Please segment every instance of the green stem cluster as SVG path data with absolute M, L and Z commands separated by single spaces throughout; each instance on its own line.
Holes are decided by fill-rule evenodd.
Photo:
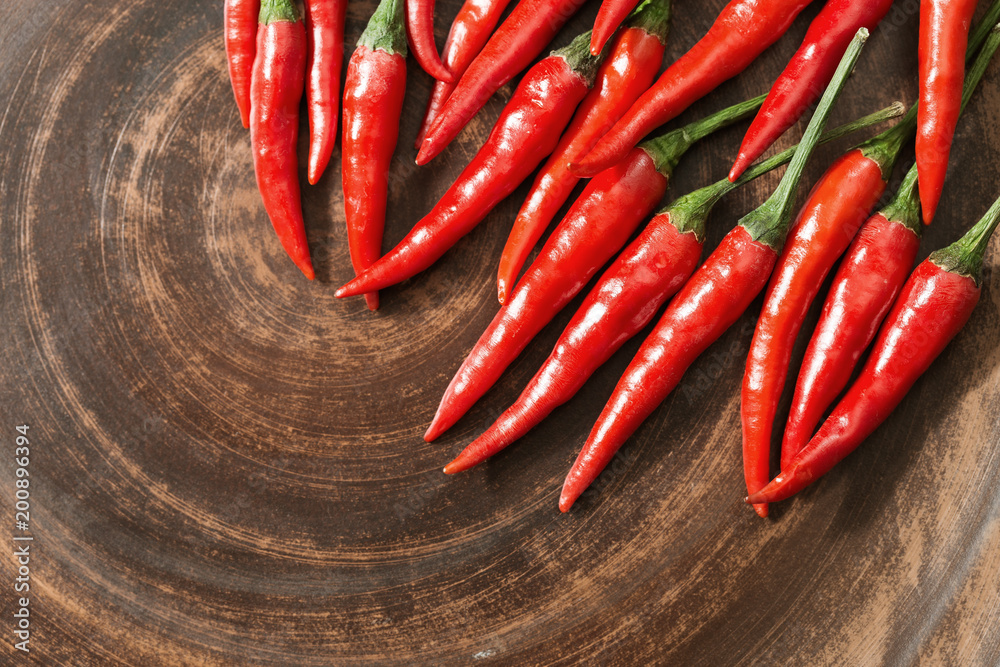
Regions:
M 693 232 L 700 241 L 704 240 L 705 224 L 712 209 L 719 200 L 733 190 L 790 161 L 798 148 L 797 144 L 751 167 L 734 183 L 725 178 L 680 197 L 658 214 L 670 213 L 671 222 L 681 233 Z M 899 116 L 903 113 L 904 107 L 901 102 L 896 102 L 890 106 L 824 133 L 817 143 L 822 144 L 832 141 L 863 128 L 878 124 Z

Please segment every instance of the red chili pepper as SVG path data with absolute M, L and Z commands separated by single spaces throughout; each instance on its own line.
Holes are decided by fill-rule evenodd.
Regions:
M 585 0 L 521 0 L 465 71 L 421 145 L 416 161 L 417 165 L 424 165 L 440 153 L 498 89 L 527 67 L 554 37 L 569 18 L 579 9 Z
M 827 472 L 863 442 L 898 405 L 915 382 L 967 322 L 979 298 L 983 256 L 992 233 L 1000 220 L 1000 198 L 980 221 L 959 241 L 934 253 L 917 267 L 909 278 L 880 331 L 871 354 L 857 379 L 817 433 L 786 469 L 765 487 L 748 498 L 749 502 L 776 502 L 794 495 Z
M 592 179 L 553 233 L 507 303 L 500 309 L 452 380 L 424 437 L 428 441 L 433 440 L 455 423 L 496 381 L 507 367 L 533 338 L 586 284 L 595 273 L 622 247 L 644 218 L 652 212 L 666 190 L 669 178 L 678 160 L 695 141 L 724 126 L 754 112 L 762 97 L 726 109 L 682 129 L 665 134 L 634 149 L 625 160 Z
M 595 85 L 579 107 L 571 123 L 551 156 L 535 178 L 532 188 L 520 209 L 502 253 L 498 273 L 498 297 L 501 304 L 505 302 L 530 252 L 570 195 L 579 179 L 568 170 L 569 163 L 584 155 L 651 83 L 661 65 L 671 14 L 671 0 L 648 0 L 629 20 L 627 28 L 617 37 L 609 56 L 598 71 Z
M 736 321 L 766 284 L 789 226 L 796 188 L 806 162 L 817 141 L 832 107 L 861 51 L 868 32 L 862 28 L 848 49 L 830 85 L 824 94 L 796 152 L 778 187 L 763 205 L 743 217 L 675 297 L 628 367 L 598 419 L 564 483 L 559 504 L 564 513 L 598 476 L 620 447 L 676 386 L 692 362 Z
M 640 0 L 603 0 L 595 21 L 591 41 L 591 53 L 595 55 L 600 52 L 626 18 L 638 4 Z
M 970 24 L 978 0 L 921 0 L 918 54 L 919 76 L 918 124 L 915 151 L 919 178 L 923 220 L 927 225 L 932 221 L 943 188 L 952 140 L 960 111 L 964 70 L 964 57 Z
M 920 230 L 916 188 L 916 168 L 910 170 L 893 204 L 869 219 L 854 240 L 836 273 L 820 318 L 803 360 L 781 448 L 781 470 L 788 469 L 793 459 L 809 440 L 827 408 L 847 385 L 858 359 L 874 338 L 880 324 L 895 300 L 909 274 L 919 248 Z
M 697 266 L 703 244 L 706 220 L 716 202 L 733 189 L 790 160 L 796 148 L 791 148 L 752 168 L 735 184 L 724 180 L 683 196 L 655 215 L 636 240 L 627 247 L 604 273 L 584 301 L 556 343 L 551 354 L 516 401 L 487 431 L 468 446 L 443 472 L 451 474 L 472 467 L 516 441 L 577 392 L 596 369 L 650 322 L 662 304 L 680 288 Z M 900 104 L 886 109 L 831 131 L 820 138 L 821 143 L 900 114 Z
M 480 52 L 488 40 L 500 17 L 510 0 L 466 0 L 460 9 L 452 24 L 442 52 L 442 59 L 447 69 L 452 73 L 453 82 L 446 82 L 435 79 L 432 91 L 425 115 L 418 133 L 415 148 L 419 149 L 431 125 L 437 117 L 461 76 L 472 61 Z
M 337 130 L 340 75 L 343 58 L 345 24 L 347 0 L 305 0 L 305 18 L 308 54 L 306 84 L 306 94 L 310 133 L 310 144 L 307 175 L 309 183 L 316 184 L 328 163 L 333 150 Z
M 225 0 L 224 8 L 225 42 L 229 73 L 235 98 L 239 109 L 243 126 L 248 129 L 250 125 L 251 94 L 250 88 L 256 45 L 255 45 L 260 7 L 260 0 Z
M 637 100 L 625 114 L 583 159 L 572 166 L 573 172 L 582 177 L 590 177 L 616 163 L 645 135 L 672 119 L 724 81 L 739 73 L 788 29 L 794 19 L 811 0 L 731 0 L 703 38 L 664 72 L 653 86 Z
M 592 84 L 601 59 L 590 56 L 588 49 L 589 32 L 577 38 L 568 46 L 536 64 L 524 77 L 494 127 L 485 145 L 435 206 L 394 249 L 380 259 L 363 273 L 336 292 L 338 298 L 356 295 L 387 287 L 402 281 L 428 268 L 461 238 L 475 227 L 491 210 L 523 181 L 554 148 L 562 131 Z
M 304 26 L 293 0 L 262 0 L 255 58 L 251 84 L 251 139 L 257 183 L 266 210 L 285 251 L 309 280 L 314 278 L 301 207 L 296 153 L 299 122 L 299 105 L 303 94 L 306 56 L 306 39 Z
M 857 30 L 862 26 L 872 31 L 889 10 L 893 0 L 873 0 L 862 2 L 854 0 L 829 0 L 811 24 L 801 45 L 773 85 L 767 99 L 745 135 L 737 157 L 729 175 L 730 180 L 734 181 L 778 138 L 799 119 L 802 114 L 819 96 L 830 79 L 840 59 Z
M 436 48 L 433 28 L 434 0 L 406 0 L 406 22 L 414 56 L 419 65 L 429 74 L 437 80 L 448 82 L 453 81 L 453 76 L 443 64 Z
M 342 147 L 342 172 L 345 214 L 351 260 L 356 273 L 361 273 L 379 258 L 384 227 L 390 164 L 396 144 L 406 85 L 406 38 L 402 0 L 382 0 L 369 22 L 348 65 L 344 91 L 344 119 Z M 364 294 L 370 311 L 378 308 L 378 293 L 373 292 Z
M 782 250 L 766 293 L 764 304 L 749 351 L 743 382 L 741 400 L 744 470 L 749 494 L 768 484 L 772 429 L 778 402 L 782 393 L 795 340 L 810 306 L 832 266 L 846 249 L 883 193 L 902 144 L 912 133 L 915 115 L 911 110 L 901 123 L 843 155 L 824 174 L 811 191 Z M 755 508 L 762 517 L 767 515 L 767 506 Z
M 809 440 L 827 408 L 846 386 L 860 356 L 874 338 L 880 324 L 899 293 L 910 271 L 918 250 L 921 230 L 919 222 L 916 166 L 909 171 L 892 203 L 865 223 L 846 254 L 833 281 L 820 318 L 805 355 L 798 378 L 781 449 L 781 466 L 784 470 Z M 966 106 L 1000 43 L 1000 34 L 994 32 L 966 76 L 962 105 Z M 995 21 L 1000 13 L 1000 1 L 992 8 L 996 14 L 986 20 Z M 979 44 L 970 41 L 970 48 Z

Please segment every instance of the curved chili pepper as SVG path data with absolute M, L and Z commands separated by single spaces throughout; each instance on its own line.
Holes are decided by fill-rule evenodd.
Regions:
M 396 145 L 406 86 L 406 39 L 402 0 L 382 0 L 369 22 L 348 65 L 344 91 L 344 115 L 342 149 L 342 174 L 345 214 L 351 260 L 356 273 L 361 273 L 379 258 L 384 227 L 390 164 Z M 370 310 L 378 309 L 378 293 L 365 293 L 365 299 Z
M 524 77 L 498 120 L 485 144 L 436 205 L 395 248 L 377 261 L 363 273 L 336 292 L 338 299 L 384 288 L 402 281 L 428 268 L 461 238 L 475 227 L 496 205 L 513 191 L 556 146 L 560 134 L 592 84 L 601 59 L 590 56 L 588 49 L 589 33 L 583 33 L 569 45 L 536 64 Z
M 805 164 L 867 37 L 867 30 L 861 29 L 848 49 L 805 132 L 798 148 L 777 189 L 762 205 L 742 218 L 674 298 L 620 379 L 565 480 L 559 502 L 559 509 L 564 513 L 597 477 L 622 445 L 677 385 L 691 363 L 736 321 L 765 286 L 789 227 L 795 192 Z
M 235 98 L 239 109 L 243 126 L 248 129 L 250 125 L 251 93 L 251 80 L 256 47 L 256 38 L 260 5 L 259 0 L 224 0 L 224 19 L 225 31 L 224 38 L 228 64 L 228 69 Z
M 875 0 L 860 2 L 853 0 L 829 0 L 810 25 L 802 43 L 771 88 L 767 99 L 745 135 L 728 178 L 733 181 L 777 139 L 800 118 L 802 114 L 818 97 L 830 79 L 841 57 L 857 30 L 862 26 L 872 31 L 889 10 L 893 0 Z
M 461 76 L 489 39 L 500 17 L 510 0 L 466 0 L 453 21 L 442 52 L 442 59 L 446 68 L 451 72 L 453 79 L 450 83 L 435 79 L 428 105 L 416 139 L 415 148 L 419 149 L 431 125 L 436 119 Z
M 257 184 L 266 210 L 285 251 L 309 280 L 315 277 L 310 257 L 301 206 L 296 153 L 299 122 L 299 105 L 303 94 L 306 53 L 305 28 L 293 0 L 263 0 L 261 7 L 254 65 L 251 83 L 251 140 Z
M 846 386 L 860 356 L 874 338 L 883 319 L 895 300 L 909 274 L 918 250 L 921 232 L 917 188 L 917 170 L 915 166 L 909 170 L 892 203 L 867 221 L 848 250 L 833 281 L 820 318 L 806 351 L 796 385 L 781 450 L 781 466 L 784 470 L 809 440 L 827 408 Z M 967 104 L 1000 43 L 1000 33 L 994 32 L 979 54 L 966 77 L 962 105 Z M 993 8 L 1000 16 L 1000 1 Z
M 943 188 L 953 136 L 960 111 L 964 70 L 964 57 L 970 24 L 978 0 L 921 0 L 918 57 L 919 80 L 918 123 L 915 151 L 920 185 L 919 189 L 924 223 L 929 224 L 933 218 Z
M 983 256 L 991 235 L 1000 220 L 1000 198 L 980 221 L 960 240 L 948 247 L 935 252 L 917 267 L 907 281 L 880 331 L 870 356 L 859 376 L 813 438 L 785 469 L 765 487 L 748 498 L 748 502 L 777 502 L 797 493 L 823 475 L 855 449 L 881 424 L 902 400 L 911 387 L 966 323 L 979 299 Z
M 649 0 L 629 19 L 628 26 L 616 39 L 608 57 L 598 71 L 595 85 L 579 107 L 573 119 L 553 153 L 537 175 L 530 191 L 519 211 L 501 256 L 498 272 L 498 299 L 502 305 L 511 291 L 528 255 L 570 195 L 579 179 L 568 170 L 568 164 L 586 153 L 631 104 L 649 87 L 661 64 L 671 13 L 671 0 Z
M 679 130 L 674 131 L 640 145 L 622 162 L 592 179 L 551 235 L 509 300 L 498 312 L 453 378 L 424 437 L 429 442 L 453 425 L 496 381 L 507 367 L 533 338 L 586 284 L 595 273 L 622 247 L 644 218 L 651 213 L 664 194 L 671 174 L 679 159 L 693 143 L 724 126 L 754 112 L 762 98 L 757 98 L 728 108 Z
M 629 14 L 639 4 L 639 0 L 603 0 L 595 21 L 591 41 L 591 53 L 596 54 L 600 52 Z
M 665 71 L 651 88 L 643 94 L 588 154 L 570 168 L 580 177 L 590 177 L 620 161 L 629 150 L 648 133 L 672 119 L 724 81 L 741 72 L 786 31 L 794 19 L 811 0 L 731 0 L 702 39 Z
M 434 0 L 406 0 L 406 17 L 407 29 L 411 42 L 414 57 L 420 66 L 429 74 L 437 80 L 448 82 L 453 82 L 453 76 L 442 62 L 436 47 L 433 28 Z
M 789 161 L 795 151 L 793 147 L 748 170 L 736 184 L 725 179 L 683 196 L 655 215 L 638 237 L 614 261 L 587 296 L 557 341 L 552 352 L 513 405 L 504 412 L 487 431 L 464 449 L 461 454 L 443 470 L 451 475 L 476 465 L 516 441 L 577 392 L 591 375 L 625 343 L 648 324 L 664 302 L 680 288 L 697 266 L 704 240 L 705 223 L 716 202 L 733 189 Z M 822 143 L 899 114 L 902 106 L 898 104 L 824 134 L 820 139 Z
M 333 150 L 337 131 L 340 76 L 344 46 L 344 29 L 346 16 L 347 0 L 305 0 L 305 18 L 308 54 L 306 82 L 306 95 L 310 135 L 307 177 L 310 184 L 316 184 L 327 165 Z
M 870 218 L 861 229 L 843 259 L 832 284 L 818 324 L 808 346 L 802 365 L 781 447 L 781 470 L 787 470 L 794 458 L 808 441 L 827 408 L 847 384 L 859 358 L 874 338 L 879 326 L 892 305 L 909 274 L 919 248 L 920 230 L 916 186 L 916 169 L 912 168 L 891 205 Z
M 912 132 L 916 114 L 910 111 L 901 123 L 843 155 L 823 175 L 810 193 L 782 250 L 766 292 L 763 308 L 757 323 L 749 351 L 742 385 L 741 408 L 744 471 L 749 494 L 768 484 L 772 431 L 777 405 L 784 387 L 793 346 L 807 312 L 832 266 L 843 253 L 882 195 L 902 144 Z M 757 507 L 758 514 L 766 517 L 767 507 Z
M 416 158 L 417 165 L 424 165 L 439 154 L 464 127 L 494 93 L 526 67 L 552 40 L 564 24 L 582 5 L 585 0 L 521 0 L 467 68 L 427 134 Z

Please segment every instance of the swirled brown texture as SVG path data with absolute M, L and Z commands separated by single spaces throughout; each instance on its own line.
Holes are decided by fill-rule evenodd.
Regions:
M 39 1 L 0 4 L 0 380 L 0 491 L 8 527 L 14 499 L 13 428 L 28 422 L 31 447 L 31 660 L 38 664 L 568 664 L 586 659 L 593 664 L 761 664 L 996 663 L 1000 655 L 1000 280 L 993 271 L 972 320 L 872 440 L 801 497 L 774 507 L 775 520 L 761 521 L 743 504 L 738 399 L 742 368 L 758 306 L 710 349 L 569 516 L 555 509 L 561 480 L 639 341 L 627 345 L 576 397 L 527 437 L 484 466 L 449 479 L 439 469 L 507 407 L 540 364 L 571 313 L 565 311 L 446 438 L 429 445 L 420 438 L 449 379 L 496 310 L 494 267 L 524 187 L 432 269 L 383 295 L 382 311 L 370 315 L 361 298 L 337 302 L 332 291 L 351 277 L 339 188 L 339 150 L 319 186 L 304 188 L 305 212 L 318 281 L 305 282 L 275 240 L 254 187 L 250 148 L 226 79 L 221 3 Z M 949 185 L 920 257 L 958 236 L 994 198 L 1000 151 L 1000 91 L 989 76 L 958 128 Z M 440 196 L 484 139 L 502 101 L 495 98 L 443 158 L 427 169 L 412 168 L 412 144 L 432 82 L 411 63 L 407 106 L 391 183 L 385 248 L 391 248 Z M 915 95 L 916 16 L 889 14 L 893 28 L 876 31 L 832 123 Z M 766 89 L 797 45 L 816 6 L 762 60 L 688 111 L 683 122 Z M 725 175 L 744 129 L 736 126 L 705 142 L 680 164 L 669 198 Z M 673 60 L 698 38 L 723 2 L 679 6 L 667 58 Z M 711 221 L 709 248 L 776 183 L 777 173 L 720 204 Z M 347 43 L 354 44 L 374 4 L 350 4 Z M 814 181 L 847 142 L 819 150 L 805 179 Z M 593 4 L 562 33 L 559 46 L 594 21 Z M 440 16 L 454 15 L 458 2 L 440 1 Z

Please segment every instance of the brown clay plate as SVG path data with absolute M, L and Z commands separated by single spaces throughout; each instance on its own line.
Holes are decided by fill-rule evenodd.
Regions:
M 591 493 L 567 516 L 555 509 L 562 478 L 638 342 L 627 345 L 578 395 L 520 443 L 476 470 L 448 479 L 439 469 L 510 404 L 549 351 L 573 305 L 545 330 L 484 399 L 440 441 L 428 445 L 420 438 L 452 374 L 495 312 L 495 264 L 524 186 L 431 270 L 383 294 L 381 311 L 370 315 L 360 299 L 337 301 L 332 291 L 350 277 L 337 160 L 319 185 L 303 191 L 317 282 L 307 283 L 281 252 L 255 192 L 247 134 L 239 124 L 224 65 L 221 2 L 34 0 L 0 5 L 0 294 L 2 298 L 2 494 L 8 535 L 30 534 L 31 655 L 12 649 L 15 592 L 4 586 L 6 657 L 44 664 L 647 664 L 998 664 L 1000 643 L 1000 277 L 988 271 L 982 300 L 968 325 L 867 444 L 814 487 L 760 521 L 742 502 L 738 386 L 758 304 L 692 367 L 682 384 L 629 442 Z M 1000 155 L 1000 79 L 994 66 L 958 129 L 947 189 L 920 256 L 955 239 L 997 196 Z M 408 98 L 392 181 L 386 249 L 426 212 L 476 151 L 512 89 L 496 97 L 444 155 L 424 169 L 412 166 L 412 143 L 431 83 L 411 62 Z M 900 1 L 871 40 L 833 118 L 835 124 L 915 94 L 917 1 Z M 688 110 L 682 122 L 766 90 L 804 34 L 818 2 L 753 67 Z M 668 198 L 724 176 L 746 124 L 705 141 L 682 161 Z M 14 530 L 14 428 L 30 425 L 31 521 L 27 534 Z M 724 2 L 678 2 L 667 58 L 675 59 L 703 33 Z M 714 211 L 709 247 L 775 186 L 776 174 L 735 193 Z M 350 4 L 347 42 L 353 46 L 375 4 L 370 0 Z M 558 37 L 559 46 L 591 24 L 598 4 L 591 1 Z M 819 149 L 804 178 L 811 183 L 848 142 Z M 459 2 L 439 2 L 439 44 Z M 986 264 L 1000 263 L 995 243 Z

